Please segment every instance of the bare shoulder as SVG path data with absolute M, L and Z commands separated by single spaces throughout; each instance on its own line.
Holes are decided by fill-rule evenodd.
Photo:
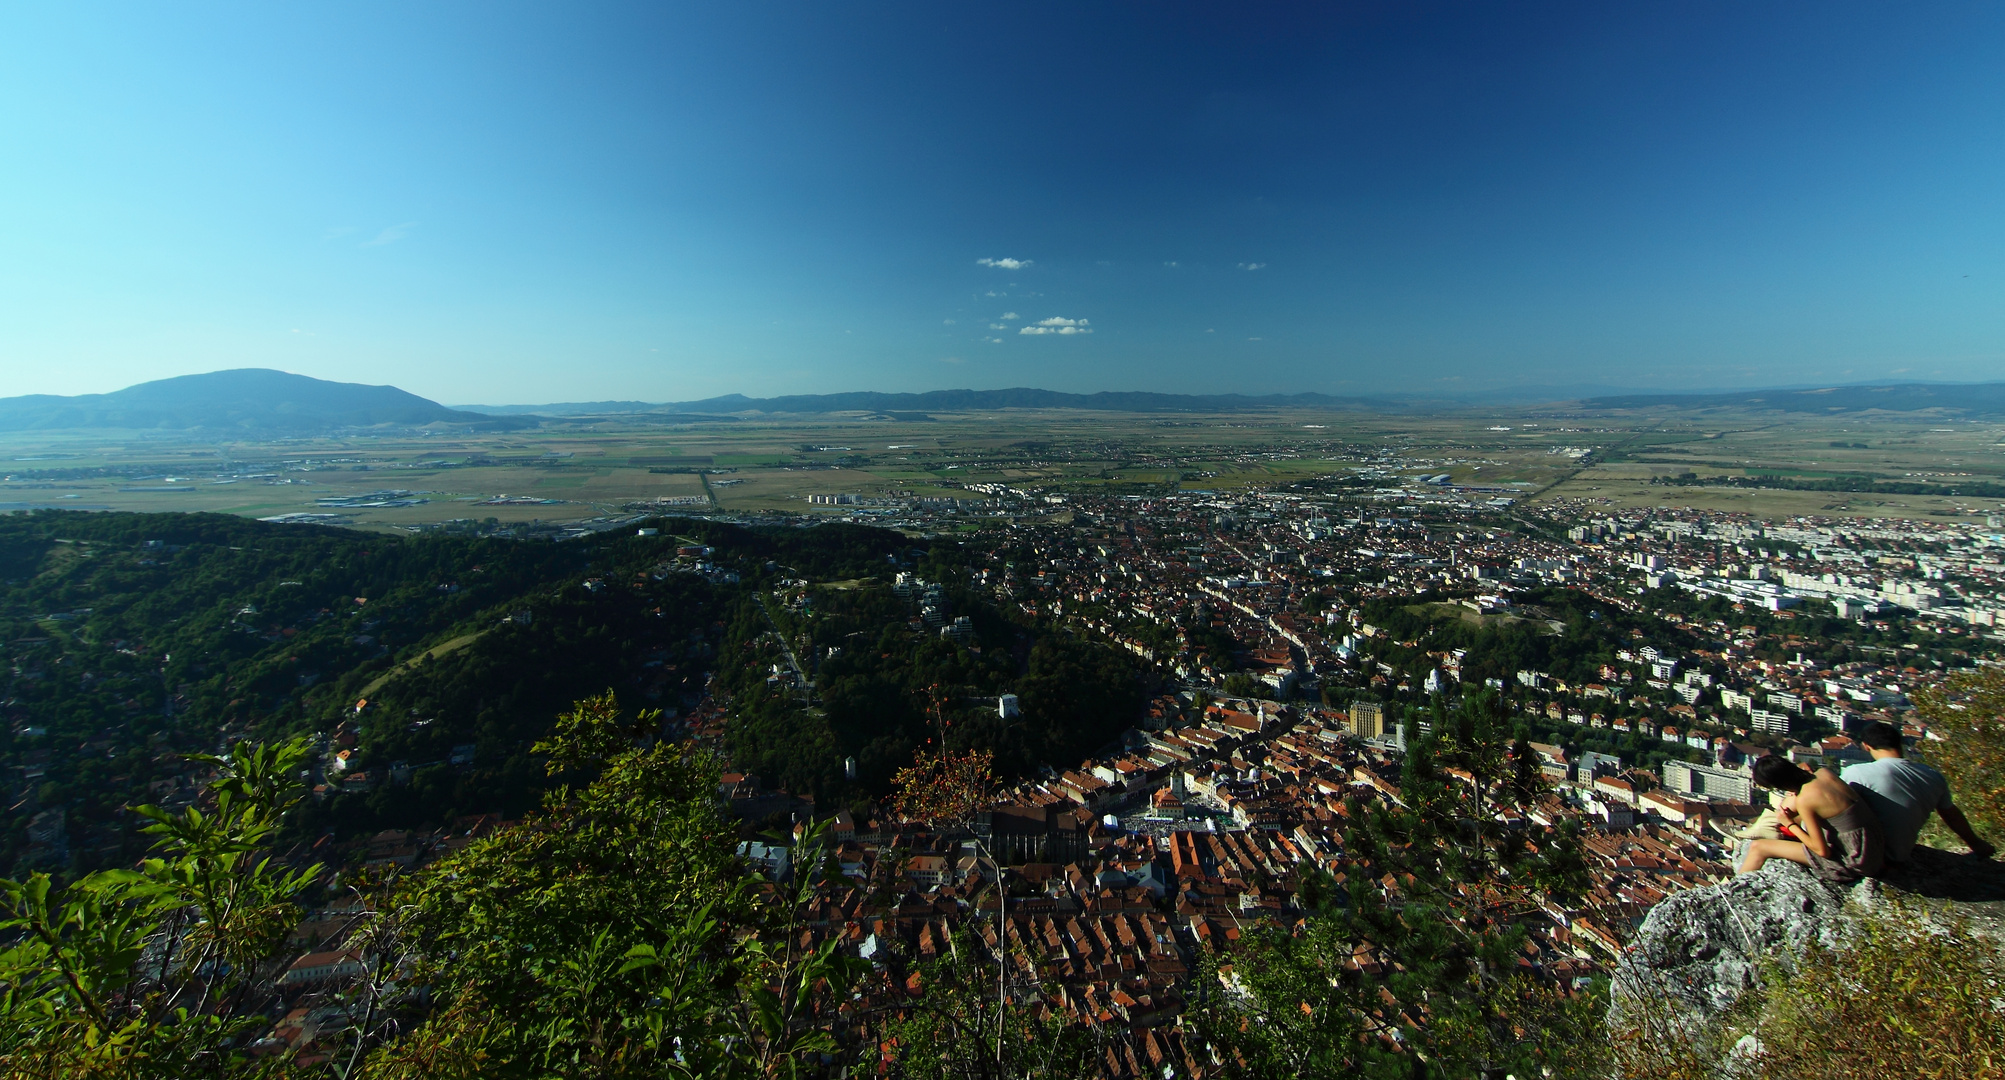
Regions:
M 1808 797 L 1808 809 L 1822 816 L 1834 816 L 1850 806 L 1855 799 L 1851 789 L 1842 779 L 1837 772 L 1829 768 L 1822 768 L 1817 772 L 1813 783 L 1805 785 L 1801 794 Z

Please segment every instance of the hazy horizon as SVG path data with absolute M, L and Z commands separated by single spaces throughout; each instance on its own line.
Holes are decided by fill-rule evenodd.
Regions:
M 101 393 L 162 377 L 249 366 L 401 388 L 442 403 L 522 404 L 1000 387 L 1205 394 L 1449 395 L 1562 386 L 1673 392 L 1904 379 L 1973 382 L 2005 370 L 2005 131 L 2005 10 L 1961 6 L 1379 6 L 1250 13 L 1197 6 L 995 8 L 625 5 L 578 10 L 459 5 L 317 11 L 226 4 L 172 11 L 127 4 L 0 13 L 11 167 L 0 179 L 0 355 L 8 359 L 0 395 Z
M 1155 391 L 1140 387 L 1078 392 L 1054 391 L 1047 387 L 965 385 L 917 391 L 863 387 L 819 393 L 755 395 L 731 391 L 699 398 L 647 400 L 635 397 L 533 401 L 467 401 L 427 398 L 446 408 L 494 412 L 498 414 L 527 414 L 539 409 L 575 410 L 609 406 L 661 407 L 737 399 L 758 402 L 804 398 L 896 397 L 907 398 L 969 394 L 1060 393 L 1079 397 L 1149 395 L 1203 399 L 1243 397 L 1255 402 L 1280 398 L 1328 398 L 1337 401 L 1425 406 L 1432 403 L 1451 409 L 1487 406 L 1524 406 L 1582 400 L 1662 396 L 1668 402 L 1682 398 L 1751 393 L 1814 393 L 1829 389 L 1903 386 L 1992 388 L 2005 386 L 2005 378 L 1952 381 L 1903 378 L 1866 380 L 1844 384 L 1818 382 L 1741 387 L 1626 388 L 1609 384 L 1581 384 L 1553 386 L 1516 385 L 1490 391 L 1463 389 L 1432 389 L 1417 393 L 1388 392 L 1325 396 L 1313 391 L 1281 391 L 1255 395 L 1236 390 L 1190 393 Z M 176 375 L 79 395 L 0 395 L 0 403 L 32 401 L 50 397 L 60 400 L 97 397 L 107 393 L 181 383 L 193 378 L 279 371 L 270 368 L 248 368 Z M 183 389 L 174 391 L 175 399 L 225 403 L 245 388 L 239 385 L 209 383 L 207 393 L 188 400 Z M 394 383 L 373 384 L 331 379 L 324 386 L 360 386 L 406 390 Z M 925 407 L 951 411 L 962 405 L 934 402 Z M 1040 407 L 1009 404 L 972 406 L 976 408 Z

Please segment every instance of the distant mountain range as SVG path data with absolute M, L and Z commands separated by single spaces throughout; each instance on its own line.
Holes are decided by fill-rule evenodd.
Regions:
M 455 410 L 397 388 L 328 381 L 274 370 L 253 368 L 220 371 L 145 382 L 112 393 L 74 396 L 38 395 L 0 398 L 0 432 L 87 428 L 209 430 L 267 433 L 310 433 L 342 428 L 390 426 L 417 427 L 440 424 L 466 424 L 485 429 L 531 427 L 536 421 Z
M 303 434 L 348 428 L 454 426 L 501 431 L 534 427 L 546 419 L 609 415 L 648 416 L 679 423 L 703 420 L 729 421 L 748 413 L 781 414 L 867 413 L 904 420 L 925 419 L 929 414 L 1015 409 L 1066 409 L 1121 413 L 1221 413 L 1285 409 L 1403 412 L 1495 410 L 1501 399 L 1411 400 L 1371 397 L 1340 397 L 1317 393 L 1189 395 L 1147 392 L 1068 393 L 1029 388 L 898 393 L 862 392 L 756 398 L 735 394 L 684 402 L 604 401 L 541 405 L 449 407 L 393 387 L 327 381 L 268 369 L 239 369 L 146 382 L 113 393 L 73 396 L 34 395 L 0 399 L 0 432 L 90 428 L 187 430 Z M 1979 384 L 1902 383 L 1676 394 L 1624 394 L 1580 398 L 1556 404 L 1569 409 L 1609 411 L 1667 408 L 1757 410 L 1826 414 L 1876 410 L 1903 414 L 1933 410 L 1957 416 L 2005 417 L 2005 381 Z
M 1764 410 L 1826 414 L 1868 411 L 1909 412 L 1936 410 L 1967 416 L 2005 416 L 2005 382 L 1969 384 L 1895 383 L 1814 388 L 1776 389 L 1696 394 L 1637 394 L 1588 398 L 1579 403 L 1587 409 L 1632 409 L 1661 408 Z
M 459 408 L 500 415 L 566 416 L 634 412 L 724 414 L 747 412 L 782 413 L 876 412 L 960 412 L 1005 409 L 1072 409 L 1113 412 L 1225 412 L 1275 408 L 1308 408 L 1397 409 L 1410 407 L 1389 399 L 1343 398 L 1316 393 L 1288 395 L 1190 395 L 1144 392 L 1108 392 L 1077 394 L 1030 388 L 994 390 L 950 390 L 915 393 L 860 392 L 756 398 L 735 394 L 687 402 L 655 403 L 616 401 L 523 406 L 464 405 Z
M 756 398 L 735 394 L 687 402 L 610 401 L 510 406 L 465 405 L 458 408 L 500 416 L 540 415 L 550 417 L 621 414 L 702 415 L 721 418 L 749 412 L 807 414 L 845 412 L 896 414 L 901 418 L 933 412 L 963 412 L 1005 409 L 1071 409 L 1113 412 L 1169 412 L 1214 413 L 1274 409 L 1341 409 L 1388 412 L 1489 410 L 1507 402 L 1520 408 L 1536 399 L 1523 391 L 1422 400 L 1384 397 L 1340 397 L 1317 393 L 1258 395 L 1190 395 L 1144 392 L 1105 392 L 1083 395 L 1028 388 L 995 390 L 951 390 L 920 393 L 860 392 Z M 1655 408 L 1724 408 L 1822 413 L 1874 410 L 1913 412 L 1935 409 L 1969 416 L 2005 416 L 2005 382 L 1976 384 L 1887 383 L 1831 387 L 1799 387 L 1675 394 L 1617 394 L 1589 397 L 1555 391 L 1542 400 L 1595 411 Z

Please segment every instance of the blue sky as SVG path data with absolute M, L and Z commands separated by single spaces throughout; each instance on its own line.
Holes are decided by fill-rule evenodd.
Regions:
M 100 392 L 150 378 L 247 365 L 398 386 L 451 403 L 505 403 L 1025 385 L 1075 391 L 1438 393 L 1587 385 L 1677 389 L 1891 378 L 2005 378 L 2005 6 L 1983 4 L 1357 4 L 1073 3 L 669 4 L 10 5 L 0 19 L 0 394 Z

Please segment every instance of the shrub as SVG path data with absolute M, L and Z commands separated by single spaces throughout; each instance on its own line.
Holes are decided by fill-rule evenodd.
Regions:
M 1926 688 L 1915 695 L 1918 709 L 1940 741 L 1924 744 L 1921 755 L 1948 778 L 1954 797 L 1979 833 L 2005 832 L 2005 668 L 1987 668 L 1953 675 L 1942 688 Z
M 1831 948 L 1813 947 L 1792 964 L 1778 964 L 1736 1006 L 1696 1029 L 1671 1020 L 1667 1002 L 1625 1001 L 1626 1022 L 1610 1032 L 1620 1075 L 1631 1080 L 1683 1080 L 1727 1076 L 1743 1080 L 1882 1080 L 1911 1077 L 2005 1078 L 2005 956 L 1993 941 L 1972 935 L 1964 920 L 1912 901 L 1891 903 L 1863 915 L 1843 941 Z

